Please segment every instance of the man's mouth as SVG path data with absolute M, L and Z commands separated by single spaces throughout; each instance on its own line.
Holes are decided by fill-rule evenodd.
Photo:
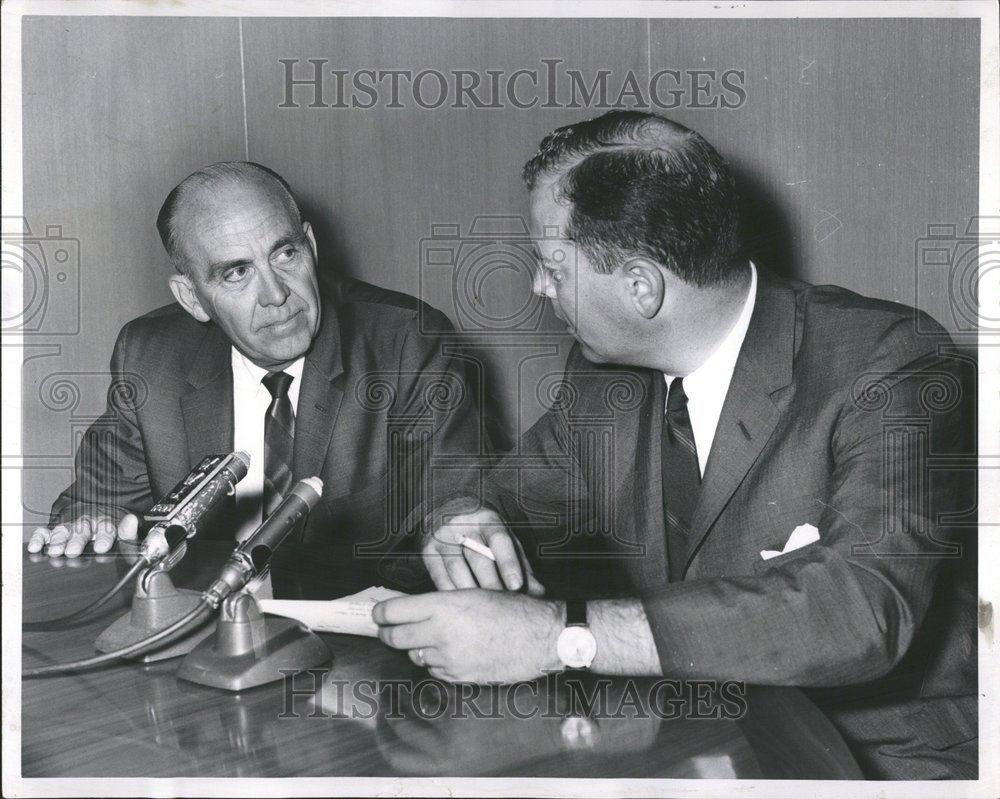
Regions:
M 262 328 L 262 330 L 267 329 L 280 331 L 290 326 L 293 321 L 302 313 L 301 309 L 297 311 L 281 320 L 269 323 Z

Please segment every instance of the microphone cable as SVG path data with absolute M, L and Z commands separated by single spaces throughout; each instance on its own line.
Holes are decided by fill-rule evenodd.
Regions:
M 54 630 L 69 626 L 91 614 L 106 604 L 132 580 L 142 569 L 149 565 L 145 560 L 139 559 L 116 584 L 96 600 L 84 607 L 68 615 L 47 620 L 27 621 L 22 623 L 22 630 L 28 632 L 36 632 Z
M 140 553 L 137 553 L 138 560 L 117 583 L 100 597 L 86 606 L 68 615 L 52 619 L 22 622 L 22 630 L 28 632 L 38 632 L 55 630 L 70 626 L 84 618 L 106 604 L 146 567 L 153 565 L 152 561 Z M 185 539 L 188 533 L 187 529 L 180 525 L 171 525 L 166 530 L 164 535 L 168 546 L 172 549 Z
M 48 631 L 71 625 L 103 606 L 146 566 L 152 566 L 170 557 L 184 540 L 194 535 L 196 522 L 210 507 L 224 496 L 234 492 L 236 484 L 246 476 L 250 462 L 250 456 L 241 450 L 225 455 L 211 455 L 206 457 L 179 483 L 145 515 L 145 520 L 155 524 L 146 537 L 138 554 L 139 560 L 115 586 L 89 605 L 69 615 L 53 619 L 24 622 L 21 629 L 28 632 Z
M 213 607 L 208 599 L 203 597 L 200 603 L 188 613 L 164 629 L 142 640 L 121 649 L 86 659 L 23 670 L 21 674 L 22 678 L 36 677 L 86 669 L 105 664 L 140 653 L 168 640 L 212 611 Z

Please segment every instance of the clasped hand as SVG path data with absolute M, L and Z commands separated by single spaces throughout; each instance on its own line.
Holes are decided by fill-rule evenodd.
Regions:
M 410 658 L 418 665 L 427 667 L 432 676 L 454 682 L 514 682 L 533 679 L 547 671 L 561 668 L 556 652 L 556 640 L 563 627 L 562 604 L 540 600 L 545 588 L 535 579 L 518 541 L 510 535 L 498 514 L 490 509 L 481 509 L 453 517 L 428 537 L 422 552 L 425 565 L 439 592 L 389 599 L 375 606 L 372 617 L 379 626 L 379 639 L 393 648 L 408 650 Z M 490 548 L 495 560 L 461 544 L 463 536 Z

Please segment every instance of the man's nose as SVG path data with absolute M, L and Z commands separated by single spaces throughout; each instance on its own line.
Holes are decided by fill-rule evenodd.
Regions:
M 554 295 L 552 281 L 546 270 L 542 268 L 538 268 L 533 277 L 532 290 L 535 295 L 547 298 L 552 299 Z
M 258 301 L 261 306 L 280 306 L 286 301 L 290 292 L 281 277 L 272 269 L 268 267 L 260 271 L 260 283 Z

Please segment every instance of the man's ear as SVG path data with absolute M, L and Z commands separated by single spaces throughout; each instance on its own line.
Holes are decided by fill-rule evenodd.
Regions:
M 652 319 L 658 314 L 663 303 L 665 287 L 662 273 L 657 265 L 651 261 L 643 258 L 637 258 L 629 261 L 624 265 L 628 296 L 636 310 L 646 319 Z
M 205 311 L 197 296 L 191 281 L 186 275 L 174 274 L 169 279 L 170 288 L 177 302 L 193 317 L 201 322 L 210 322 L 210 317 Z
M 314 259 L 318 261 L 318 252 L 315 237 L 311 225 L 307 220 L 302 223 L 302 228 L 312 248 Z

